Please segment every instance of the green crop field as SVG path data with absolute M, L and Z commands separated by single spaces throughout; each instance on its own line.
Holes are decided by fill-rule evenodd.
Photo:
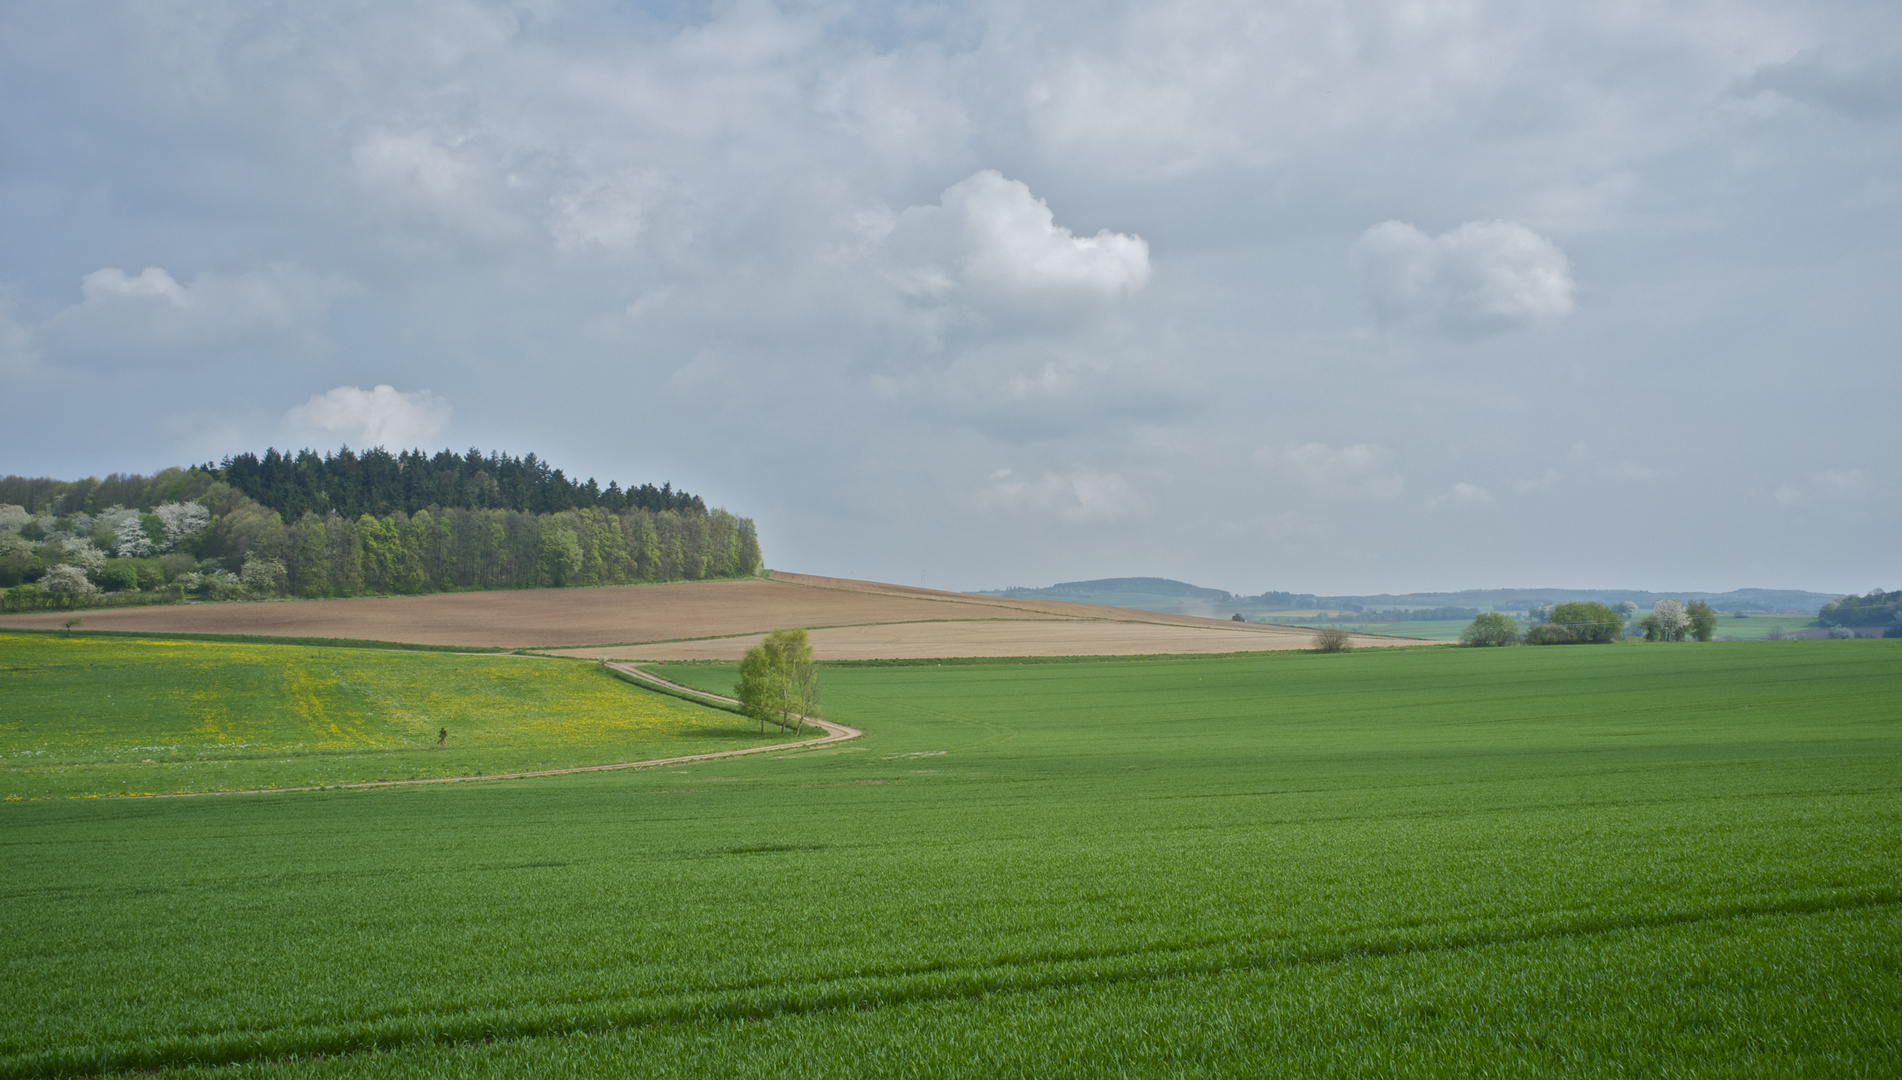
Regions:
M 1163 659 L 832 666 L 821 673 L 828 715 L 868 733 L 847 745 L 668 769 L 469 784 L 179 800 L 40 800 L 0 804 L 0 875 L 8 927 L 0 947 L 0 1077 L 93 1074 L 118 1069 L 213 1076 L 1764 1076 L 1881 1077 L 1902 1070 L 1902 640 L 1476 650 L 1422 649 Z M 732 667 L 676 664 L 664 673 L 716 690 L 732 685 Z
M 1815 614 L 1783 615 L 1736 615 L 1727 613 L 1719 616 L 1714 635 L 1721 639 L 1752 640 L 1763 640 L 1778 630 L 1787 633 L 1819 626 Z
M 0 799 L 222 790 L 464 775 L 609 763 L 742 747 L 764 741 L 739 717 L 632 687 L 589 664 L 546 659 L 295 646 L 0 633 Z

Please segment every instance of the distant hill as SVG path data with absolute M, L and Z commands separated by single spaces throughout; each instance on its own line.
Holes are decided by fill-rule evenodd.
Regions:
M 1249 597 L 1163 578 L 1134 577 L 1060 583 L 1046 588 L 1017 588 L 989 591 L 982 594 L 1029 599 L 1064 600 L 1170 613 L 1224 617 L 1238 613 L 1250 618 L 1297 610 L 1374 610 L 1457 607 L 1522 613 L 1540 604 L 1586 601 L 1614 604 L 1629 600 L 1646 609 L 1660 599 L 1703 600 L 1718 610 L 1813 614 L 1836 596 L 1799 590 L 1741 589 L 1723 593 L 1693 592 L 1662 593 L 1643 590 L 1519 589 L 1491 589 L 1401 594 L 1323 595 L 1271 591 Z
M 1061 583 L 1045 588 L 1013 588 L 983 594 L 1015 597 L 1092 602 L 1083 598 L 1110 595 L 1133 595 L 1198 599 L 1227 602 L 1234 598 L 1228 591 L 1200 587 L 1169 579 L 1150 577 L 1132 577 Z

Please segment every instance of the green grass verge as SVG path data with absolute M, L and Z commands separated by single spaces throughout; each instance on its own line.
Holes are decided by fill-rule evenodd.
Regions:
M 729 714 L 630 686 L 585 663 L 560 660 L 134 638 L 0 634 L 0 799 L 194 792 L 456 776 L 609 763 L 745 747 L 762 741 L 744 722 Z
M 0 1076 L 216 1068 L 216 1076 L 738 1075 L 1887 1076 L 1902 1057 L 1902 642 L 1870 641 L 1595 649 L 1395 650 L 1159 660 L 827 669 L 822 684 L 827 714 L 869 732 L 851 745 L 672 769 L 503 784 L 332 792 L 264 799 L 16 803 L 0 807 L 0 880 L 11 931 L 0 943 Z M 719 665 L 664 665 L 661 674 L 717 692 L 733 680 Z

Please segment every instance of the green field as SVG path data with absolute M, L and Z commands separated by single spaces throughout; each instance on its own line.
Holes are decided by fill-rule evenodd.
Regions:
M 1374 650 L 1146 660 L 826 667 L 827 715 L 868 732 L 844 746 L 670 769 L 474 784 L 187 800 L 43 800 L 0 805 L 0 872 L 9 932 L 0 941 L 0 1077 L 172 1069 L 221 1076 L 1096 1076 L 1897 1076 L 1902 1052 L 1902 641 L 1594 648 Z M 714 689 L 732 685 L 731 667 L 678 664 L 665 673 Z
M 205 791 L 463 775 L 598 764 L 736 748 L 765 742 L 737 716 L 635 688 L 588 663 L 534 658 L 129 638 L 0 634 L 0 799 Z
M 1752 640 L 1765 640 L 1771 633 L 1779 630 L 1788 633 L 1818 626 L 1818 620 L 1814 614 L 1776 615 L 1755 614 L 1751 615 L 1721 614 L 1715 629 L 1715 636 L 1719 639 Z

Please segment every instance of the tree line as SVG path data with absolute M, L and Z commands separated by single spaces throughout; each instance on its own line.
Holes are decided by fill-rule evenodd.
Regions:
M 1461 644 L 1472 646 L 1595 644 L 1613 643 L 1626 636 L 1642 635 L 1646 641 L 1681 641 L 1688 637 L 1704 642 L 1712 641 L 1718 616 L 1704 601 L 1696 600 L 1686 604 L 1673 598 L 1656 601 L 1650 614 L 1636 620 L 1638 606 L 1628 600 L 1613 607 L 1595 602 L 1579 601 L 1550 605 L 1535 605 L 1530 617 L 1534 622 L 1521 633 L 1518 620 L 1501 612 L 1479 612 L 1461 635 Z
M 224 468 L 168 469 L 150 478 L 127 473 L 73 482 L 0 478 L 0 583 L 9 609 L 273 596 L 317 597 L 636 583 L 749 576 L 763 561 L 754 524 L 667 485 L 627 489 L 574 485 L 529 455 L 521 460 L 472 452 L 466 456 L 409 454 L 408 461 L 515 462 L 517 491 L 564 499 L 556 479 L 597 502 L 540 512 L 508 506 L 432 505 L 350 515 L 334 508 L 283 512 L 225 478 L 273 458 L 229 457 Z M 308 459 L 326 464 L 405 459 L 379 451 L 358 456 L 345 452 Z M 362 498 L 395 498 L 394 490 L 365 483 Z M 280 505 L 295 506 L 283 487 L 274 489 Z M 618 508 L 601 504 L 609 491 L 621 502 Z M 537 474 L 550 481 L 539 490 L 531 483 Z M 277 454 L 275 469 L 296 459 Z
M 1902 590 L 1886 592 L 1877 588 L 1862 596 L 1844 595 L 1823 605 L 1819 611 L 1818 620 L 1825 627 L 1902 627 Z
M 624 489 L 613 479 L 602 489 L 594 478 L 579 483 L 532 453 L 518 457 L 473 448 L 461 455 L 446 449 L 430 455 L 418 449 L 392 453 L 380 447 L 357 453 L 345 447 L 332 454 L 306 449 L 292 453 L 270 448 L 262 456 L 247 452 L 189 468 L 169 468 L 152 477 L 118 473 L 75 481 L 13 476 L 0 477 L 0 504 L 20 505 L 30 514 L 97 513 L 114 505 L 144 509 L 184 498 L 188 490 L 203 491 L 211 482 L 224 482 L 291 521 L 306 512 L 335 513 L 350 519 L 435 508 L 502 509 L 541 514 L 596 507 L 617 513 L 631 509 L 707 513 L 701 497 L 650 483 Z
M 649 483 L 624 490 L 612 479 L 604 490 L 593 477 L 579 483 L 531 453 L 519 458 L 473 448 L 461 455 L 445 449 L 431 456 L 418 449 L 393 453 L 379 447 L 358 454 L 346 447 L 333 454 L 304 449 L 294 454 L 270 449 L 261 457 L 249 452 L 225 458 L 220 466 L 207 463 L 202 470 L 291 520 L 310 512 L 356 518 L 364 514 L 382 517 L 399 512 L 411 514 L 434 507 L 510 510 L 538 514 L 583 509 L 708 512 L 700 497 Z

